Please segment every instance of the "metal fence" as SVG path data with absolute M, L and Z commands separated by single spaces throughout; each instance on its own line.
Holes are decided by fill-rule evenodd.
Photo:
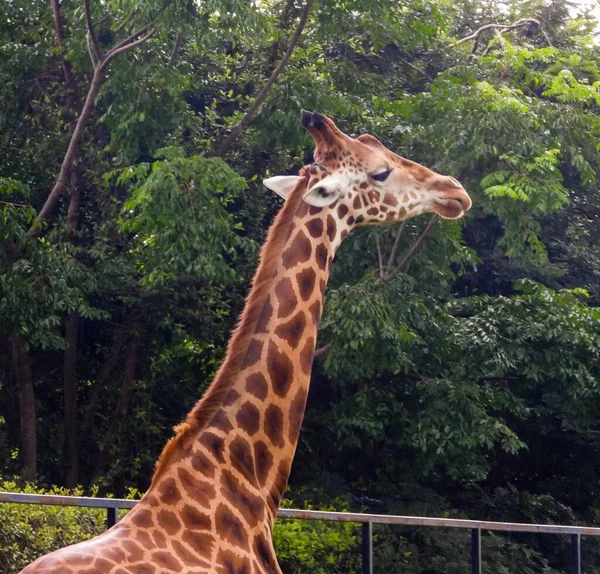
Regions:
M 482 531 L 521 532 L 570 536 L 571 544 L 571 574 L 582 574 L 581 545 L 581 536 L 600 536 L 600 528 L 580 526 L 552 525 L 513 523 L 427 517 L 404 516 L 289 509 L 280 508 L 278 514 L 279 519 L 289 519 L 317 520 L 358 523 L 362 524 L 362 574 L 373 574 L 373 524 L 387 524 L 396 525 L 469 529 L 471 533 L 471 574 L 482 574 Z M 0 492 L 0 503 L 35 504 L 57 506 L 71 506 L 103 508 L 107 511 L 107 527 L 113 526 L 118 520 L 118 509 L 132 509 L 138 501 L 121 499 L 62 496 Z

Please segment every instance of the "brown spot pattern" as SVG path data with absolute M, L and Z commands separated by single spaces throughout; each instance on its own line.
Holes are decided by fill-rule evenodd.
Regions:
M 283 434 L 283 414 L 280 408 L 273 404 L 270 404 L 265 411 L 264 428 L 265 432 L 273 444 L 275 446 L 281 448 L 285 445 Z
M 241 513 L 249 526 L 253 529 L 264 518 L 264 505 L 263 501 L 249 490 L 228 470 L 224 470 L 222 474 L 221 483 L 221 494 L 226 499 Z
M 282 318 L 292 313 L 296 307 L 298 302 L 293 287 L 291 280 L 287 277 L 286 277 L 279 281 L 275 288 L 275 293 L 278 303 L 278 318 Z
M 319 218 L 309 220 L 306 224 L 306 227 L 310 235 L 314 238 L 318 238 L 322 236 L 324 227 L 323 220 Z
M 224 462 L 225 460 L 223 455 L 224 449 L 224 440 L 220 437 L 210 432 L 204 431 L 199 439 L 201 444 L 205 446 L 210 453 L 220 462 Z
M 293 350 L 298 346 L 298 345 L 306 326 L 306 318 L 304 312 L 300 311 L 288 321 L 278 326 L 275 331 L 276 335 L 287 342 Z M 275 388 L 275 384 L 272 378 L 272 381 L 275 392 L 281 396 L 285 396 L 286 390 L 284 394 L 280 394 Z M 293 368 L 287 357 L 286 358 L 290 367 Z M 269 356 L 271 356 L 271 349 L 269 345 Z M 271 369 L 270 364 L 268 369 Z
M 253 456 L 248 442 L 244 438 L 238 437 L 230 444 L 230 454 L 231 464 L 251 485 L 256 485 L 256 477 Z
M 246 390 L 251 394 L 261 400 L 263 400 L 267 397 L 268 389 L 267 383 L 266 379 L 262 373 L 256 373 L 247 377 L 246 382 Z
M 296 279 L 299 291 L 300 296 L 304 301 L 308 301 L 310 298 L 314 289 L 316 278 L 316 273 L 310 266 L 296 275 Z
M 282 397 L 286 396 L 293 379 L 293 364 L 287 355 L 279 350 L 273 341 L 269 341 L 267 360 L 268 370 L 273 390 L 278 396 Z
M 211 530 L 212 524 L 210 516 L 190 505 L 185 505 L 180 515 L 184 526 L 186 530 Z
M 245 549 L 249 549 L 248 536 L 242 523 L 225 504 L 220 504 L 217 508 L 215 515 L 215 521 L 217 533 L 222 539 L 230 542 L 234 545 Z M 238 574 L 234 569 L 232 572 Z
M 311 257 L 312 249 L 310 241 L 306 236 L 303 230 L 299 230 L 291 244 L 283 253 L 282 260 L 284 268 L 288 269 L 297 265 L 308 261 Z
M 183 468 L 179 468 L 177 472 L 182 485 L 189 496 L 199 504 L 203 506 L 209 506 L 216 493 L 214 487 L 208 482 L 200 480 Z
M 162 502 L 166 505 L 174 505 L 181 500 L 181 496 L 174 480 L 175 479 L 169 478 L 160 486 L 159 491 L 159 495 Z
M 269 297 L 266 301 L 257 323 L 256 330 L 257 333 L 266 333 L 269 322 L 273 313 L 273 307 Z
M 308 375 L 311 370 L 314 351 L 314 347 L 315 343 L 314 337 L 309 337 L 306 341 L 302 350 L 300 354 L 300 364 L 302 369 L 304 373 Z
M 323 270 L 325 269 L 326 262 L 328 255 L 327 247 L 323 244 L 319 244 L 316 249 L 316 261 L 319 268 Z
M 333 218 L 330 213 L 327 218 L 327 234 L 330 241 L 333 241 L 335 237 L 336 233 L 336 223 L 334 218 Z
M 250 402 L 245 402 L 240 408 L 236 415 L 236 420 L 240 428 L 252 436 L 259 430 L 260 424 L 260 413 L 257 407 Z
M 263 342 L 257 339 L 252 339 L 248 345 L 248 349 L 244 358 L 241 365 L 241 369 L 244 369 L 253 365 L 259 361 L 261 356 L 263 346 Z
M 273 457 L 267 445 L 263 441 L 259 441 L 254 444 L 254 454 L 256 469 L 256 475 L 261 486 L 264 486 L 268 477 L 268 474 L 273 465 Z

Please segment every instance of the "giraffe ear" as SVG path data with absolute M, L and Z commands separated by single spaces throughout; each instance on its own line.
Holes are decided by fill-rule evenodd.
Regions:
M 288 195 L 293 191 L 298 183 L 302 178 L 299 176 L 275 176 L 264 180 L 263 179 L 263 184 L 268 188 L 280 195 L 283 199 L 287 199 Z

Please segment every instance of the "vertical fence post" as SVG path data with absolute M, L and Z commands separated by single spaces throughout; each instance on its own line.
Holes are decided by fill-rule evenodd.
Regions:
M 106 524 L 107 528 L 110 528 L 116 524 L 118 520 L 118 508 L 114 507 L 107 507 L 107 513 Z
M 372 522 L 366 522 L 362 524 L 362 574 L 373 574 L 373 565 Z
M 579 534 L 572 534 L 571 537 L 571 570 L 572 574 L 581 574 L 582 570 L 581 557 L 581 539 Z
M 471 534 L 471 556 L 472 574 L 482 574 L 481 553 L 481 529 L 472 529 Z

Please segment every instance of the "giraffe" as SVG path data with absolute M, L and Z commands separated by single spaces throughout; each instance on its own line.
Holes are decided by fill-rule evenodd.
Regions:
M 342 239 L 357 225 L 397 222 L 424 212 L 435 212 L 444 218 L 458 218 L 472 205 L 468 194 L 454 178 L 441 175 L 391 152 L 373 136 L 362 135 L 354 139 L 341 132 L 330 118 L 316 113 L 302 112 L 302 123 L 315 140 L 314 163 L 301 169 L 298 176 L 275 176 L 264 181 L 265 185 L 286 199 L 269 232 L 243 313 L 229 343 L 227 355 L 211 385 L 164 448 L 148 491 L 124 520 L 96 538 L 54 552 L 30 564 L 21 574 L 161 574 L 171 572 L 190 574 L 281 574 L 275 555 L 271 536 L 277 510 L 288 480 L 307 399 L 313 355 L 324 294 L 334 254 Z

